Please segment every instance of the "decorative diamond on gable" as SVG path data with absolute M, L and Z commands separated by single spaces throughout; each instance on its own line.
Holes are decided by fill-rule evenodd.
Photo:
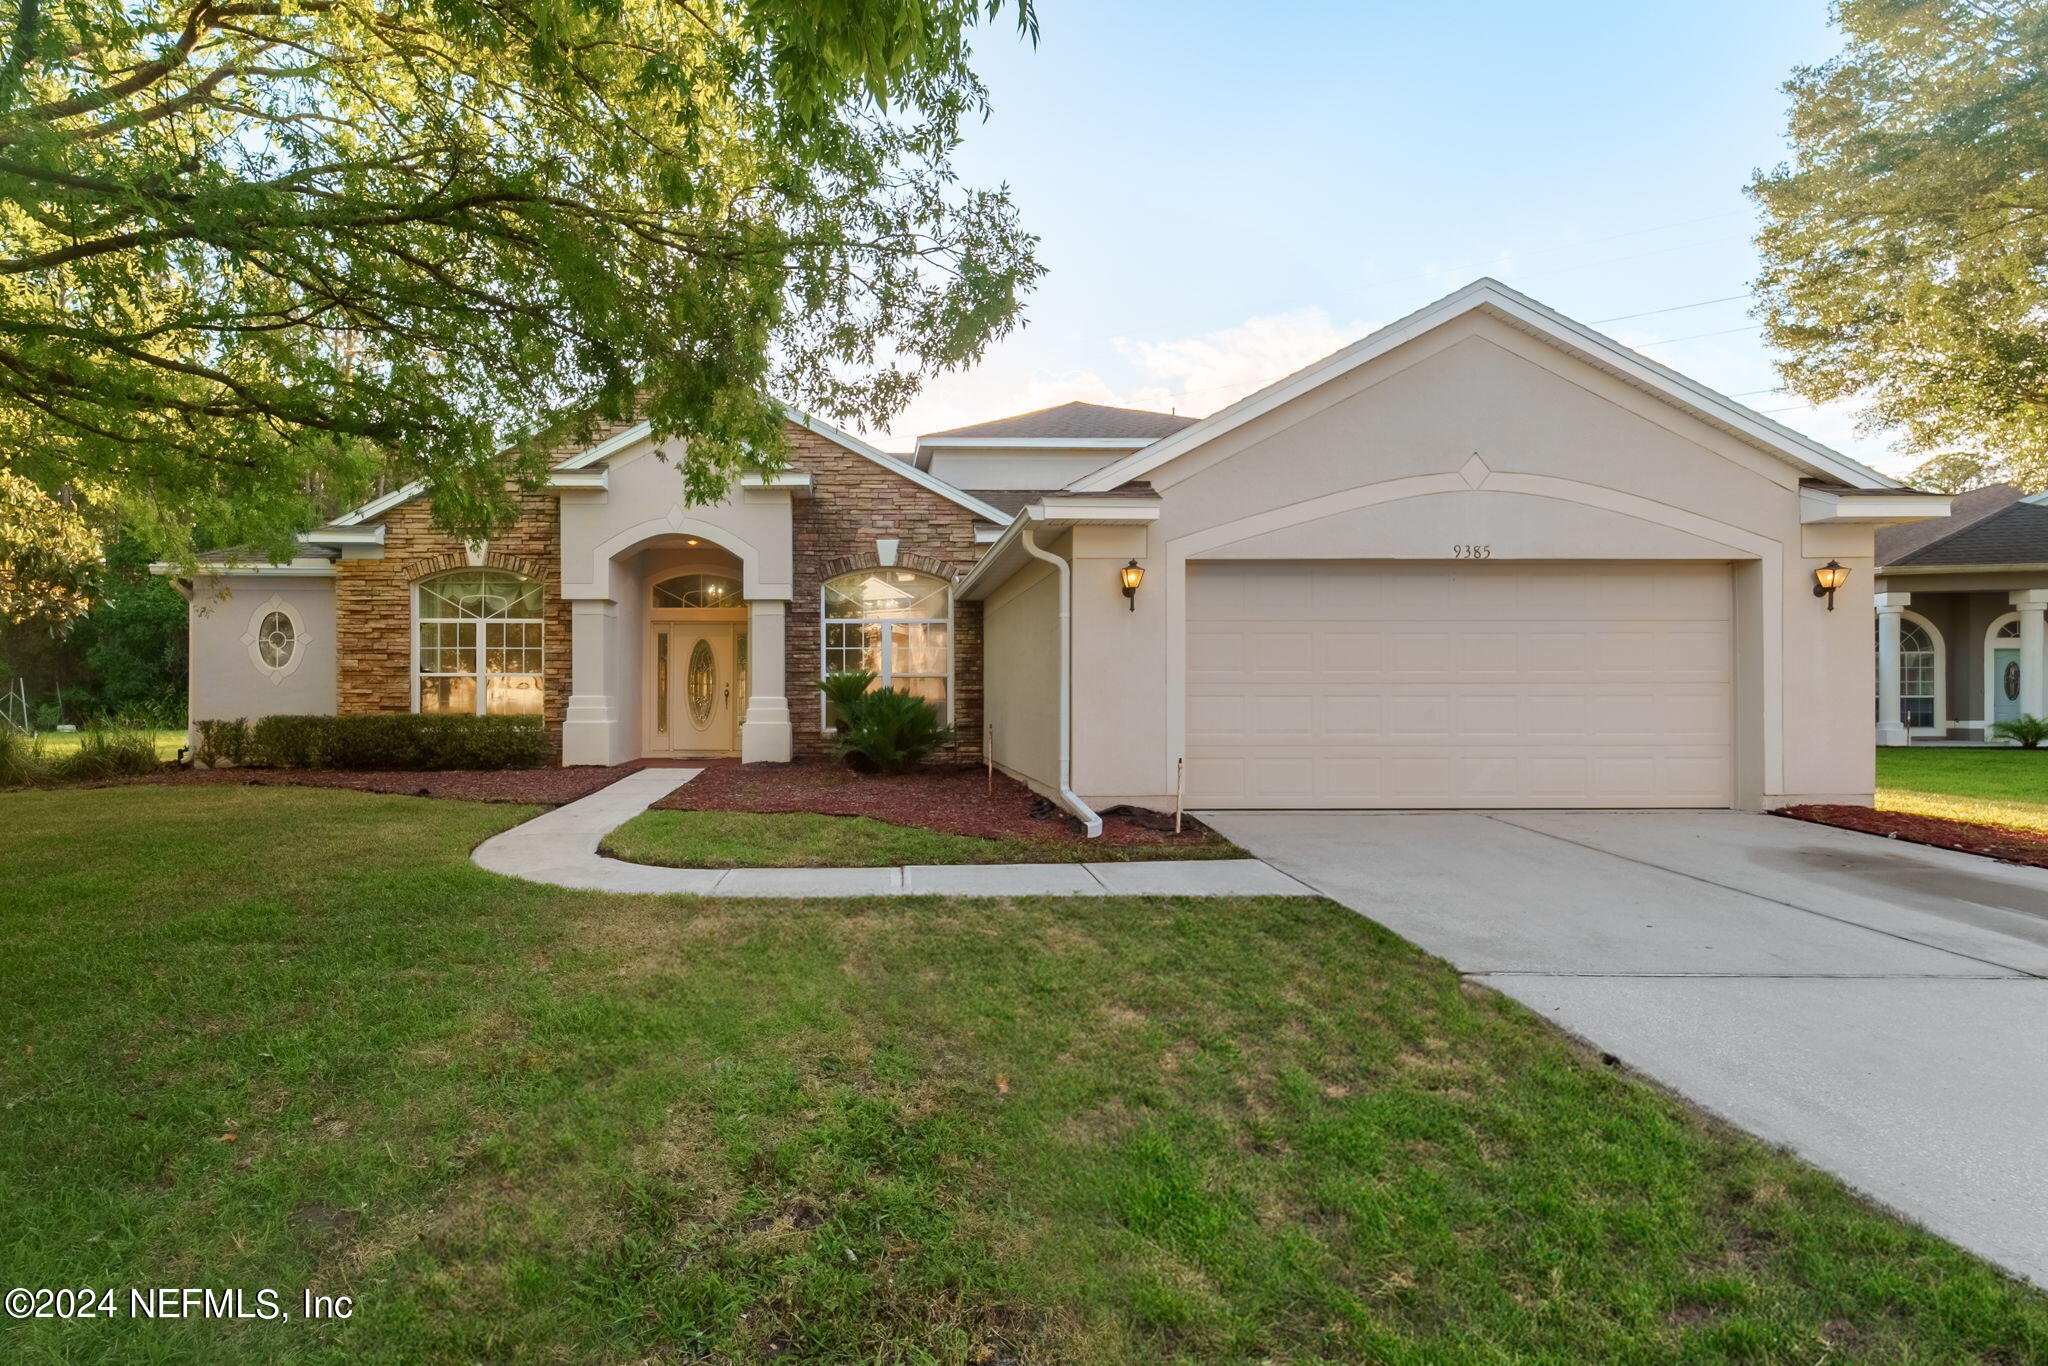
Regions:
M 1475 489 L 1481 487 L 1490 474 L 1490 468 L 1476 452 L 1460 467 L 1459 474 L 1468 486 Z

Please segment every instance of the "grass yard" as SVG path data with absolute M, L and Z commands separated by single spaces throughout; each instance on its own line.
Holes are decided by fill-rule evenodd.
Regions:
M 1105 841 L 1037 840 L 1019 837 L 985 838 L 909 827 L 864 817 L 712 811 L 654 810 L 635 817 L 604 838 L 599 852 L 629 862 L 693 868 L 786 867 L 888 867 L 906 865 L 1131 861 L 1135 860 L 1243 858 L 1246 852 L 1220 837 L 1199 843 L 1119 845 Z
M 1860 1203 L 1829 1178 L 1718 1127 L 1580 1053 L 1525 1012 L 1331 903 L 1307 900 L 719 901 L 577 893 L 498 878 L 467 863 L 473 844 L 531 814 L 522 808 L 293 788 L 135 787 L 0 794 L 0 1286 L 263 1286 L 356 1297 L 350 1321 L 0 1322 L 0 1356 L 26 1362 L 736 1361 L 946 1363 L 2028 1362 L 2048 1358 L 2048 1300 Z
M 2048 751 L 2007 748 L 1925 748 L 1885 746 L 1877 749 L 1877 809 L 2029 830 L 2048 831 Z
M 46 753 L 59 756 L 77 750 L 86 736 L 86 731 L 61 732 L 49 730 L 38 732 L 37 737 Z M 179 749 L 187 744 L 187 731 L 180 729 L 148 731 L 152 738 L 159 758 L 167 761 L 176 759 Z

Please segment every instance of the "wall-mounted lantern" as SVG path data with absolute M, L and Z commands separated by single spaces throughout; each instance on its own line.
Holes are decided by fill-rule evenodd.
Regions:
M 1826 565 L 1816 568 L 1814 572 L 1816 582 L 1813 592 L 1816 597 L 1825 597 L 1829 611 L 1833 610 L 1835 593 L 1847 580 L 1851 571 L 1832 559 Z
M 1122 591 L 1129 602 L 1131 611 L 1135 612 L 1135 597 L 1146 572 L 1135 559 L 1131 559 L 1128 564 L 1119 571 Z

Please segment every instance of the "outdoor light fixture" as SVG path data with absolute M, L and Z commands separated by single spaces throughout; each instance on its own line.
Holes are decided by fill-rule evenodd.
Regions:
M 1813 591 L 1816 597 L 1826 597 L 1829 612 L 1833 610 L 1835 593 L 1847 580 L 1851 571 L 1832 559 L 1825 565 L 1814 570 L 1816 584 Z
M 686 544 L 691 547 L 696 547 L 699 543 L 699 539 L 692 537 L 686 538 Z
M 1119 571 L 1123 593 L 1129 602 L 1131 611 L 1135 612 L 1135 596 L 1143 580 L 1145 571 L 1134 558 Z

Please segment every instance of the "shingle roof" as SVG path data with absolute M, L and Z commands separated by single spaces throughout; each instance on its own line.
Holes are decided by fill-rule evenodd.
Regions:
M 2019 500 L 1887 563 L 1899 567 L 2048 563 L 2048 506 Z
M 200 564 L 224 564 L 240 566 L 258 566 L 273 563 L 267 553 L 252 546 L 242 545 L 199 553 L 194 558 Z M 319 558 L 339 560 L 340 551 L 328 546 L 302 544 L 296 550 L 296 558 Z
M 2016 502 L 2022 495 L 2022 490 L 2011 484 L 1999 483 L 1959 494 L 1953 499 L 1949 516 L 1879 528 L 1875 534 L 1876 563 L 1880 566 L 1897 563 L 1903 558 L 1950 536 Z
M 1025 439 L 1056 438 L 1131 438 L 1135 440 L 1158 439 L 1192 425 L 1198 419 L 1180 415 L 1106 406 L 1076 401 L 1032 412 L 924 435 L 920 443 L 947 437 L 973 438 L 1010 437 Z

